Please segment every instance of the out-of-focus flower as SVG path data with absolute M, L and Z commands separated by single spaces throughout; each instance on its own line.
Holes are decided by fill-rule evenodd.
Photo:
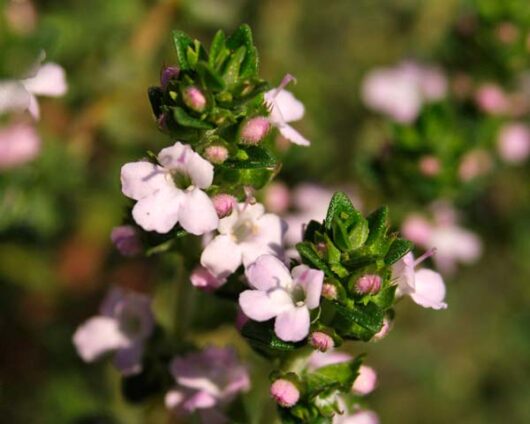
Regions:
M 147 296 L 127 291 L 117 287 L 110 290 L 100 309 L 100 314 L 88 320 L 77 329 L 74 335 L 73 340 L 78 353 L 85 362 L 92 362 L 109 352 L 115 352 L 114 364 L 125 376 L 140 372 L 142 368 L 141 364 L 145 341 L 150 337 L 154 328 L 154 319 L 151 309 L 151 301 Z
M 273 214 L 265 214 L 263 205 L 257 203 L 253 205 L 246 203 L 241 203 L 232 209 L 232 213 L 219 221 L 218 230 L 220 234 L 213 238 L 206 246 L 201 256 L 201 264 L 217 277 L 226 277 L 234 272 L 242 264 L 246 267 L 253 262 L 260 256 L 266 254 L 282 254 L 282 242 L 284 231 L 284 225 L 279 217 Z
M 288 91 L 283 88 L 294 79 L 291 75 L 286 75 L 278 87 L 265 93 L 265 102 L 271 110 L 269 118 L 271 124 L 277 128 L 283 137 L 295 144 L 306 146 L 310 145 L 310 141 L 308 140 L 287 123 L 300 120 L 304 116 L 305 110 L 304 105 L 298 100 Z
M 410 123 L 416 119 L 424 103 L 437 101 L 445 97 L 447 90 L 447 80 L 440 70 L 434 67 L 422 66 L 412 62 L 404 62 L 394 67 L 373 69 L 364 79 L 362 85 L 362 97 L 366 106 L 387 115 L 395 121 L 403 123 Z
M 492 160 L 490 154 L 486 150 L 480 149 L 475 149 L 468 152 L 462 157 L 458 171 L 459 176 L 461 180 L 466 182 L 478 177 L 486 175 L 492 169 Z
M 336 414 L 333 419 L 333 424 L 379 424 L 379 419 L 376 413 L 372 411 L 368 410 L 361 410 L 350 415 L 342 415 Z
M 132 213 L 137 224 L 147 231 L 155 231 L 159 233 L 167 233 L 178 223 L 191 234 L 200 235 L 213 230 L 217 227 L 219 221 L 214 207 L 211 200 L 201 189 L 206 189 L 213 183 L 213 165 L 193 151 L 190 146 L 177 142 L 173 146 L 162 149 L 158 156 L 159 165 L 144 161 L 133 162 L 124 165 L 121 170 L 122 191 L 124 195 L 137 201 Z
M 300 397 L 300 392 L 293 382 L 285 379 L 278 379 L 273 382 L 270 388 L 270 392 L 272 397 L 277 404 L 285 408 L 289 408 L 295 405 L 298 401 Z
M 319 306 L 324 275 L 322 271 L 309 268 L 305 265 L 297 266 L 290 272 L 281 261 L 272 255 L 262 255 L 246 269 L 246 277 L 253 290 L 247 290 L 241 293 L 239 299 L 239 304 L 246 316 L 255 321 L 266 321 L 276 317 L 274 329 L 277 336 L 284 341 L 301 341 L 309 334 L 310 322 L 310 315 L 309 311 Z
M 281 214 L 287 211 L 289 207 L 290 197 L 289 189 L 284 183 L 280 182 L 273 182 L 266 187 L 264 197 L 264 204 L 267 210 L 273 213 L 277 214 Z
M 530 154 L 530 128 L 526 125 L 518 123 L 512 123 L 502 127 L 500 131 L 497 143 L 498 152 L 502 159 L 508 163 L 517 164 L 524 162 Z
M 415 267 L 421 263 L 426 257 L 433 253 L 429 252 L 427 254 L 415 260 L 412 253 L 406 254 L 403 258 L 393 265 L 392 273 L 392 277 L 397 285 L 396 296 L 409 295 L 415 303 L 426 308 L 439 309 L 443 309 L 447 308 L 447 304 L 443 301 L 445 297 L 445 285 L 440 274 L 428 269 L 421 269 L 416 271 Z
M 372 392 L 375 388 L 377 384 L 377 375 L 374 369 L 370 367 L 365 365 L 361 365 L 359 369 L 359 374 L 355 380 L 351 390 L 356 394 L 364 396 Z
M 220 408 L 234 399 L 239 393 L 247 391 L 250 387 L 250 381 L 247 370 L 239 361 L 233 349 L 210 346 L 198 352 L 194 352 L 181 357 L 175 357 L 170 364 L 170 371 L 177 383 L 177 387 L 166 394 L 165 400 L 166 406 L 178 415 L 190 414 L 196 411 L 201 413 L 203 420 L 208 416 L 208 420 L 202 422 L 228 422 L 220 412 Z
M 480 109 L 486 113 L 493 115 L 503 115 L 509 112 L 510 104 L 508 96 L 500 86 L 492 83 L 487 83 L 480 86 L 475 93 L 475 102 Z
M 125 225 L 119 226 L 113 228 L 111 232 L 111 239 L 113 243 L 119 252 L 124 256 L 132 257 L 140 254 L 142 250 L 142 246 L 140 241 L 138 232 L 136 228 L 130 225 Z
M 36 158 L 40 152 L 41 146 L 41 141 L 34 127 L 26 123 L 14 123 L 5 128 L 0 129 L 0 169 L 7 169 L 19 166 Z
M 309 357 L 307 365 L 309 371 L 313 371 L 320 368 L 325 366 L 337 364 L 351 360 L 352 356 L 344 352 L 341 352 L 337 350 L 331 350 L 326 352 L 314 351 Z
M 422 174 L 430 177 L 438 175 L 441 169 L 441 165 L 439 159 L 432 155 L 425 155 L 420 158 L 419 163 L 419 168 Z
M 509 22 L 503 22 L 497 26 L 496 30 L 496 34 L 498 39 L 505 44 L 512 44 L 516 41 L 519 36 L 519 30 L 513 23 Z
M 197 266 L 193 271 L 190 276 L 190 280 L 193 286 L 201 289 L 207 291 L 214 291 L 225 283 L 226 279 L 217 277 L 213 275 L 205 268 L 201 266 Z
M 64 95 L 67 90 L 67 86 L 64 69 L 59 65 L 52 63 L 47 63 L 38 67 L 35 73 L 25 79 L 17 80 L 6 80 L 0 81 L 0 114 L 11 111 L 23 111 L 28 110 L 35 119 L 39 119 L 40 115 L 40 111 L 36 96 L 47 96 L 56 97 Z
M 7 23 L 11 29 L 20 34 L 29 34 L 35 29 L 37 21 L 37 13 L 33 3 L 29 0 L 12 0 L 7 2 L 4 10 Z

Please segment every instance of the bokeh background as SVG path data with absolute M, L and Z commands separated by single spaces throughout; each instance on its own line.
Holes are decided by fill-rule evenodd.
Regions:
M 230 33 L 243 21 L 251 25 L 260 54 L 262 76 L 276 85 L 287 71 L 297 77 L 298 83 L 290 88 L 306 104 L 306 116 L 298 127 L 313 143 L 310 149 L 290 148 L 280 178 L 291 187 L 306 180 L 330 186 L 353 186 L 366 212 L 383 203 L 389 204 L 395 226 L 410 212 L 426 209 L 427 201 L 410 195 L 410 183 L 383 189 L 378 175 L 371 171 L 369 158 L 385 144 L 385 121 L 361 104 L 360 83 L 364 74 L 373 67 L 392 65 L 407 57 L 468 71 L 470 78 L 495 78 L 497 83 L 510 87 L 529 62 L 530 49 L 488 48 L 487 30 L 507 20 L 516 25 L 523 40 L 530 31 L 530 6 L 526 0 L 335 0 L 328 2 L 312 0 L 88 0 L 1 0 L 0 37 L 6 36 L 6 28 L 32 43 L 4 42 L 3 69 L 39 45 L 46 48 L 47 58 L 65 67 L 70 90 L 64 98 L 41 100 L 42 116 L 37 128 L 44 144 L 37 160 L 18 168 L 0 171 L 0 419 L 4 423 L 123 423 L 168 422 L 157 405 L 129 406 L 121 399 L 118 374 L 104 363 L 85 365 L 77 356 L 70 339 L 77 325 L 93 313 L 110 282 L 150 292 L 158 277 L 153 259 L 123 259 L 115 252 L 109 238 L 110 229 L 121 222 L 126 202 L 119 188 L 119 166 L 168 143 L 154 122 L 146 93 L 148 86 L 157 85 L 161 66 L 176 63 L 170 31 L 177 28 L 207 42 L 219 27 Z M 459 199 L 463 224 L 483 238 L 482 260 L 446 278 L 449 309 L 440 312 L 422 309 L 406 299 L 398 307 L 395 327 L 386 339 L 376 344 L 352 345 L 353 352 L 368 352 L 368 363 L 378 370 L 380 386 L 368 399 L 368 405 L 378 412 L 383 423 L 530 423 L 530 227 L 529 164 L 497 168 L 480 190 Z M 471 47 L 454 35 L 463 27 L 477 35 L 476 50 L 484 43 L 482 54 L 464 55 Z M 223 328 L 214 334 L 211 340 L 231 340 L 238 337 Z M 470 117 L 490 125 L 487 117 Z M 268 422 L 266 416 L 256 416 L 256 422 Z

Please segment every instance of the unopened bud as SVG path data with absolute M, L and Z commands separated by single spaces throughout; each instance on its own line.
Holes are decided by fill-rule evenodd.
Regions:
M 237 205 L 237 200 L 232 196 L 224 193 L 222 194 L 215 195 L 212 199 L 213 204 L 219 218 L 225 217 L 231 214 L 233 209 Z
M 218 145 L 211 145 L 205 149 L 205 158 L 209 161 L 214 164 L 222 164 L 228 157 L 228 150 L 224 146 Z
M 127 225 L 122 226 L 114 227 L 111 232 L 111 239 L 117 250 L 124 256 L 132 257 L 139 254 L 142 249 L 137 230 L 133 226 Z
M 207 101 L 203 93 L 197 87 L 191 86 L 185 89 L 183 93 L 183 100 L 186 105 L 191 109 L 198 112 L 202 112 L 206 107 Z
M 283 407 L 289 408 L 295 405 L 298 401 L 300 397 L 300 393 L 298 389 L 291 381 L 284 379 L 278 379 L 272 384 L 270 389 L 270 393 L 275 402 L 279 405 Z
M 256 117 L 247 121 L 244 125 L 240 133 L 241 138 L 243 143 L 248 144 L 258 144 L 266 135 L 270 127 L 270 123 L 268 119 L 264 117 Z
M 179 74 L 180 70 L 178 67 L 174 66 L 168 66 L 161 72 L 160 79 L 161 86 L 164 90 L 167 86 L 170 80 L 177 77 Z
M 334 285 L 329 283 L 325 283 L 322 287 L 322 296 L 327 299 L 330 300 L 335 300 L 337 297 L 337 289 Z
M 334 342 L 332 338 L 327 334 L 323 332 L 318 331 L 312 333 L 310 337 L 310 343 L 313 348 L 318 350 L 322 352 L 326 352 L 328 350 L 334 347 Z
M 371 274 L 366 274 L 358 279 L 355 286 L 356 290 L 359 294 L 374 294 L 378 293 L 381 287 L 382 280 L 379 275 Z

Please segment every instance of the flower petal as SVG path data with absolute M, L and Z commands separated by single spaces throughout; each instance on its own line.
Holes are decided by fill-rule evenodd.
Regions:
M 283 124 L 278 126 L 278 129 L 283 137 L 295 144 L 303 146 L 309 146 L 311 143 L 296 130 L 288 124 Z
M 440 274 L 428 269 L 421 269 L 415 273 L 415 291 L 411 295 L 414 302 L 423 307 L 437 309 L 443 309 L 447 308 L 447 304 L 443 301 L 445 297 L 445 285 Z
M 292 274 L 295 284 L 300 284 L 304 289 L 306 295 L 305 304 L 309 309 L 313 309 L 319 306 L 324 276 L 323 271 L 312 269 L 305 265 L 300 265 L 292 269 Z
M 30 101 L 31 94 L 26 90 L 23 84 L 18 81 L 12 80 L 14 81 L 0 81 L 0 114 L 2 114 L 11 111 L 22 111 L 28 108 Z
M 47 63 L 39 68 L 36 75 L 21 81 L 29 92 L 38 95 L 51 96 L 55 97 L 64 95 L 67 90 L 67 86 L 64 69 L 60 66 L 54 63 Z
M 32 116 L 35 120 L 39 120 L 40 118 L 40 109 L 38 101 L 35 95 L 31 94 L 28 106 L 28 110 Z
M 162 149 L 158 155 L 158 159 L 161 165 L 169 169 L 178 171 L 190 177 L 194 186 L 201 188 L 207 188 L 212 184 L 214 173 L 214 168 L 212 164 L 193 151 L 190 146 L 177 142 L 172 146 Z
M 176 224 L 179 218 L 179 212 L 181 200 L 183 196 L 181 191 L 175 188 L 168 188 L 156 192 L 139 200 L 133 208 L 132 213 L 135 222 L 147 231 L 155 231 L 162 234 L 170 231 Z
M 119 329 L 117 321 L 109 317 L 97 316 L 88 320 L 77 329 L 73 337 L 73 341 L 78 353 L 85 362 L 92 362 L 104 354 L 111 351 L 129 346 L 130 342 Z
M 150 195 L 159 190 L 169 187 L 174 187 L 173 183 L 169 178 L 164 168 L 146 161 L 138 161 L 123 165 L 121 169 L 121 182 L 123 194 L 131 199 L 138 200 Z
M 16 123 L 4 129 L 0 129 L 0 169 L 5 169 L 15 167 L 21 165 L 34 159 L 38 156 L 41 146 L 41 141 L 34 127 L 24 123 Z
M 249 290 L 243 291 L 239 297 L 239 304 L 244 314 L 251 319 L 259 322 L 266 321 L 287 311 L 294 309 L 294 305 L 290 296 L 284 289 L 277 289 L 271 291 Z
M 232 240 L 230 236 L 224 235 L 219 235 L 212 240 L 206 247 L 202 253 L 201 258 L 201 265 L 208 269 L 211 273 L 217 277 L 225 277 L 233 273 L 241 265 L 242 255 L 239 246 Z
M 304 306 L 294 308 L 277 316 L 275 323 L 275 334 L 282 340 L 296 342 L 303 340 L 309 334 L 310 322 L 310 317 L 308 308 Z
M 290 122 L 299 120 L 304 116 L 305 110 L 303 103 L 296 99 L 292 93 L 283 89 L 280 90 L 274 89 L 265 93 L 265 102 L 272 107 L 270 118 L 272 122 L 276 124 L 279 123 Z
M 259 290 L 265 291 L 277 288 L 286 288 L 291 286 L 292 282 L 292 278 L 286 266 L 277 258 L 271 255 L 262 255 L 253 263 L 247 267 L 245 274 L 251 286 Z
M 128 376 L 140 373 L 142 369 L 143 344 L 139 343 L 135 343 L 127 348 L 119 349 L 116 353 L 114 359 L 114 364 L 116 368 L 120 371 L 123 376 Z
M 201 190 L 196 188 L 191 191 L 187 191 L 182 198 L 179 213 L 179 221 L 182 227 L 191 234 L 197 235 L 201 235 L 216 229 L 218 225 L 219 220 L 211 199 Z

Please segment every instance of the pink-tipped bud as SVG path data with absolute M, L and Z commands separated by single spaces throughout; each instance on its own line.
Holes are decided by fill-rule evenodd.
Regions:
M 310 337 L 310 343 L 313 348 L 322 352 L 325 352 L 330 349 L 334 347 L 334 342 L 332 338 L 327 333 L 317 331 L 312 333 Z
M 392 328 L 392 322 L 390 318 L 386 317 L 385 317 L 383 321 L 383 324 L 379 332 L 374 335 L 371 340 L 372 341 L 376 342 L 381 340 L 386 337 Z
M 337 289 L 333 284 L 325 283 L 322 287 L 322 296 L 327 299 L 329 300 L 333 300 L 337 299 L 338 294 L 337 293 Z
M 233 209 L 237 205 L 237 200 L 232 196 L 224 193 L 222 194 L 215 195 L 212 199 L 213 204 L 219 218 L 225 217 L 231 214 Z
M 197 87 L 191 86 L 185 89 L 183 93 L 183 99 L 185 104 L 191 109 L 198 112 L 202 112 L 205 109 L 207 102 L 206 98 L 202 92 Z
M 434 156 L 430 155 L 426 155 L 421 157 L 419 163 L 419 167 L 420 171 L 423 175 L 431 177 L 439 174 L 441 168 L 439 160 Z
M 372 392 L 375 388 L 377 384 L 377 375 L 374 369 L 370 367 L 365 365 L 361 365 L 359 369 L 359 374 L 355 380 L 351 390 L 358 395 L 366 395 Z
M 167 88 L 169 81 L 177 77 L 178 77 L 180 70 L 178 67 L 174 66 L 168 66 L 161 72 L 160 79 L 161 86 L 163 89 Z
M 222 164 L 227 159 L 229 154 L 227 149 L 223 146 L 219 145 L 211 145 L 205 149 L 205 158 L 209 161 L 214 164 Z
M 130 257 L 138 255 L 142 249 L 137 230 L 133 226 L 127 225 L 122 226 L 118 226 L 113 228 L 111 232 L 111 239 L 117 250 L 124 256 Z
M 254 145 L 259 143 L 266 135 L 270 128 L 270 123 L 268 119 L 264 117 L 256 117 L 247 121 L 244 125 L 240 133 L 241 138 L 243 143 L 248 144 Z
M 226 282 L 226 279 L 217 277 L 211 274 L 209 270 L 201 266 L 197 266 L 193 271 L 190 276 L 190 280 L 193 286 L 205 291 L 210 292 L 215 290 L 221 286 Z
M 378 293 L 381 287 L 382 280 L 379 275 L 371 274 L 366 274 L 358 279 L 355 286 L 356 290 L 359 294 L 374 294 Z
M 275 402 L 279 405 L 283 407 L 289 408 L 295 405 L 298 401 L 300 397 L 300 393 L 298 389 L 291 381 L 284 379 L 278 379 L 272 384 L 270 389 L 270 393 Z

